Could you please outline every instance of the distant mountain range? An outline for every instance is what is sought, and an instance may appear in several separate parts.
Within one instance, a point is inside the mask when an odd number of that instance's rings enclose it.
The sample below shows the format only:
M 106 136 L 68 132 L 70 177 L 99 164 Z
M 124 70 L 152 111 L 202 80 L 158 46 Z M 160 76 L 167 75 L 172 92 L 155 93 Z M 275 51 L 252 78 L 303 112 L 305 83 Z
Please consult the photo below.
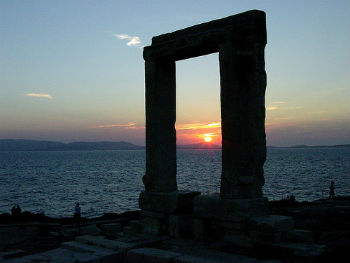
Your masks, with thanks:
M 141 146 L 135 145 L 131 143 L 122 141 L 120 142 L 110 142 L 106 141 L 102 142 L 80 142 L 66 143 L 51 141 L 26 140 L 20 139 L 0 139 L 0 151 L 80 151 L 89 150 L 87 151 L 96 150 L 141 150 L 145 149 L 145 146 Z M 177 148 L 180 149 L 220 149 L 221 146 L 213 144 L 207 143 L 197 143 L 199 144 L 178 145 Z M 299 145 L 288 147 L 291 148 L 303 148 L 326 147 L 350 147 L 350 144 L 343 145 L 323 146 L 315 146 Z M 281 148 L 279 147 L 268 146 L 271 148 Z
M 135 145 L 131 143 L 122 141 L 120 142 L 110 142 L 106 141 L 102 142 L 78 142 L 66 143 L 51 141 L 26 140 L 20 139 L 0 139 L 0 151 L 66 151 L 103 150 L 141 150 L 145 149 L 145 146 L 141 146 Z M 217 145 L 205 143 L 198 143 L 200 144 L 180 145 L 177 146 L 178 149 L 220 149 L 221 147 Z
M 131 143 L 122 141 L 120 142 L 80 142 L 66 143 L 50 141 L 24 140 L 0 140 L 0 151 L 56 151 L 93 150 L 137 150 L 146 148 L 144 147 L 135 145 Z
M 291 146 L 288 148 L 340 148 L 338 147 L 343 148 L 350 147 L 350 144 L 342 144 L 340 145 L 328 145 L 316 146 L 300 145 Z

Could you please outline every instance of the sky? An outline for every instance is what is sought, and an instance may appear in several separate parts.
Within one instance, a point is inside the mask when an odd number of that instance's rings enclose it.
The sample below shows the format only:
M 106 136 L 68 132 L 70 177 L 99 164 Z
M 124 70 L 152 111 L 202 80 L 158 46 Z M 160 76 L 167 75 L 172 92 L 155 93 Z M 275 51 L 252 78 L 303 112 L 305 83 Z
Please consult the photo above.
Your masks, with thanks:
M 33 1 L 1 0 L 0 5 L 0 139 L 28 139 L 70 142 L 75 141 L 126 141 L 145 146 L 145 96 L 143 47 L 151 44 L 152 37 L 216 19 L 222 18 L 252 9 L 258 9 L 267 12 L 267 43 L 265 51 L 265 58 L 267 77 L 266 102 L 266 123 L 267 145 L 286 146 L 302 144 L 313 145 L 328 145 L 349 143 L 350 135 L 349 79 L 350 17 L 350 0 L 313 0 L 303 1 L 253 0 L 247 1 L 241 0 L 167 1 L 163 0 L 97 1 Z M 218 53 L 176 62 L 177 102 L 177 144 L 206 142 L 220 144 L 220 93 Z

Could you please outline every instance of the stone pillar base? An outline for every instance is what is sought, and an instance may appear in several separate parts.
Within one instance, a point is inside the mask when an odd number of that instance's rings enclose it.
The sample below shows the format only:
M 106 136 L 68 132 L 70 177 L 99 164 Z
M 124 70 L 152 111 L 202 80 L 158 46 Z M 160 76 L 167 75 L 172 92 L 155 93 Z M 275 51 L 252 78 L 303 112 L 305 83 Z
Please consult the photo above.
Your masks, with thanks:
M 139 202 L 139 206 L 142 210 L 141 213 L 140 222 L 143 227 L 143 232 L 158 235 L 169 235 L 177 237 L 192 237 L 192 223 L 191 219 L 193 212 L 193 200 L 195 196 L 200 195 L 200 192 L 183 191 L 165 192 L 152 192 L 144 191 L 140 193 Z

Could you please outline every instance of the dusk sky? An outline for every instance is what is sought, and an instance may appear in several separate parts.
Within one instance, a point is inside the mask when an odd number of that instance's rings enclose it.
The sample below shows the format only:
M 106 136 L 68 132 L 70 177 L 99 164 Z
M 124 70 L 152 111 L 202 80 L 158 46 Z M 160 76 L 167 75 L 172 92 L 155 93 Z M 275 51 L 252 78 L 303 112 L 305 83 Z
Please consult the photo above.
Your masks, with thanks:
M 286 146 L 299 144 L 318 145 L 344 144 L 350 142 L 349 86 L 350 12 L 350 0 L 256 1 L 213 0 L 203 1 L 149 1 L 31 1 L 1 0 L 0 5 L 0 139 L 29 139 L 63 141 L 127 141 L 141 145 L 145 145 L 145 96 L 143 47 L 151 44 L 151 37 L 253 9 L 265 10 L 267 17 L 267 40 L 265 59 L 267 76 L 266 103 L 266 123 L 267 145 Z M 220 97 L 218 53 L 176 62 L 177 86 L 177 144 L 198 143 L 209 137 L 215 143 L 220 144 Z

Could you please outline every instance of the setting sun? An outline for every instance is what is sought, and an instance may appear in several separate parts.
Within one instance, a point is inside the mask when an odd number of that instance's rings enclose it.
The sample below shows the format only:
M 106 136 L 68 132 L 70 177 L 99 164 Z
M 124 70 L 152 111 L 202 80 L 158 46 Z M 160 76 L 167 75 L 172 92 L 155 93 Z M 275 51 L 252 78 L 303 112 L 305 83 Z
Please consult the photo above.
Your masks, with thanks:
M 204 137 L 204 141 L 207 142 L 211 142 L 212 140 L 212 138 L 210 137 Z

